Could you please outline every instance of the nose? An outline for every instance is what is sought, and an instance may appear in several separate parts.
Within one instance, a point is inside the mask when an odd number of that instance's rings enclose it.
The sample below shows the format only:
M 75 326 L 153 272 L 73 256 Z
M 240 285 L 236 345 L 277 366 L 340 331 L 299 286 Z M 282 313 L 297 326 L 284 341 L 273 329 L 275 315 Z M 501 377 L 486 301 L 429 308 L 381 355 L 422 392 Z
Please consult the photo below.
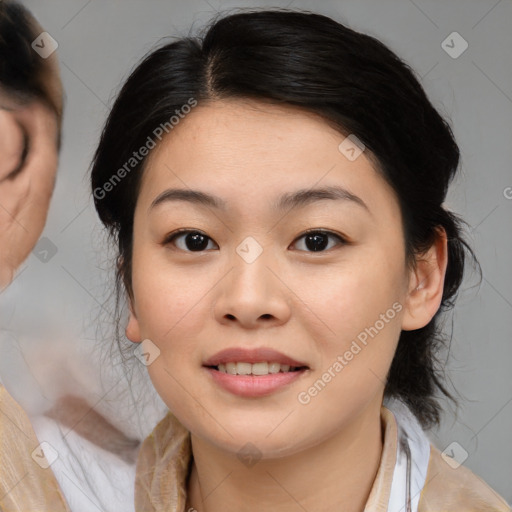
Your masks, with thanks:
M 217 288 L 218 292 L 213 309 L 215 317 L 220 323 L 227 324 L 237 323 L 248 330 L 260 327 L 274 327 L 287 322 L 290 316 L 291 291 L 283 282 L 275 260 L 272 256 L 270 249 L 265 249 L 254 261 L 248 262 L 236 252 L 229 263 L 232 263 L 231 270 Z

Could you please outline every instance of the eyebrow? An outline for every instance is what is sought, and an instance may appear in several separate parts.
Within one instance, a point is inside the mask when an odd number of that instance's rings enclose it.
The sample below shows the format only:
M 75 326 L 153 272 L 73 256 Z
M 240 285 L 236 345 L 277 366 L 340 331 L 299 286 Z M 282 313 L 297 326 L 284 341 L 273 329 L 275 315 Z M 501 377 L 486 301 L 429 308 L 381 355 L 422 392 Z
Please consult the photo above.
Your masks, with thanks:
M 347 201 L 352 203 L 361 207 L 371 214 L 370 210 L 366 204 L 361 198 L 342 187 L 338 186 L 329 186 L 325 187 L 312 189 L 302 189 L 292 192 L 283 194 L 272 205 L 273 209 L 279 211 L 303 207 L 322 200 L 328 200 Z M 198 190 L 173 188 L 165 190 L 154 199 L 147 212 L 149 212 L 159 205 L 172 201 L 185 201 L 190 203 L 226 211 L 227 207 L 227 203 L 222 199 L 218 197 Z

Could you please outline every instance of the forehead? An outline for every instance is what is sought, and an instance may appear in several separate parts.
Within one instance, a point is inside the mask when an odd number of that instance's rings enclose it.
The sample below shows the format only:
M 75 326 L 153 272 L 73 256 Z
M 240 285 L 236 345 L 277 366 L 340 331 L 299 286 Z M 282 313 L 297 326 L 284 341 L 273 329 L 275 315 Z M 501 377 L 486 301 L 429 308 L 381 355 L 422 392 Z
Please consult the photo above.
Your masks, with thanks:
M 332 128 L 319 115 L 291 106 L 280 106 L 256 101 L 231 99 L 208 102 L 197 106 L 174 126 L 172 130 L 151 155 L 151 159 L 166 158 L 165 152 L 177 158 L 184 157 L 190 146 L 194 147 L 194 153 L 186 155 L 189 161 L 196 161 L 206 158 L 210 158 L 212 164 L 228 160 L 229 162 L 251 164 L 247 157 L 257 157 L 264 161 L 272 158 L 282 160 L 307 154 L 309 159 L 320 161 L 321 152 L 325 152 L 328 147 L 337 147 L 336 141 L 341 135 Z M 314 145 L 317 149 L 314 154 L 308 154 Z
M 364 152 L 354 160 L 349 160 L 338 147 L 346 137 L 316 114 L 291 106 L 280 106 L 245 100 L 221 100 L 198 105 L 178 123 L 148 156 L 143 176 L 139 199 L 147 205 L 167 188 L 200 189 L 207 193 L 225 198 L 227 203 L 243 197 L 273 202 L 275 198 L 289 191 L 326 186 L 341 186 L 358 196 L 364 196 L 365 202 L 376 207 L 379 201 L 393 201 L 394 193 L 375 167 L 372 160 Z

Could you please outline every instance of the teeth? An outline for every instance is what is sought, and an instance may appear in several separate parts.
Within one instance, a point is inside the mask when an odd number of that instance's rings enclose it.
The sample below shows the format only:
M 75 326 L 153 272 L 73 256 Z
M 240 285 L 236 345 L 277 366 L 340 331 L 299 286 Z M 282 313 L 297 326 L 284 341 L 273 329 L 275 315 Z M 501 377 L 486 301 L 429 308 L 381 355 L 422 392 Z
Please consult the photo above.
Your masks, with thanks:
M 237 372 L 237 367 L 236 363 L 230 362 L 231 363 L 226 363 L 225 368 L 225 370 L 227 373 L 235 375 Z M 221 371 L 225 371 L 220 367 L 224 365 L 219 365 L 219 370 Z
M 278 363 L 274 362 L 268 364 L 268 369 L 269 373 L 278 373 L 280 370 L 280 366 L 282 366 Z
M 240 363 L 236 363 L 236 368 L 237 374 L 242 375 L 247 375 L 251 374 L 251 372 L 252 364 L 243 362 L 238 362 Z
M 294 370 L 295 367 L 291 367 L 290 365 L 280 364 L 276 362 L 260 362 L 252 364 L 245 362 L 230 362 L 223 364 L 219 364 L 217 368 L 221 372 L 236 375 L 261 375 L 274 374 L 280 372 L 288 372 Z

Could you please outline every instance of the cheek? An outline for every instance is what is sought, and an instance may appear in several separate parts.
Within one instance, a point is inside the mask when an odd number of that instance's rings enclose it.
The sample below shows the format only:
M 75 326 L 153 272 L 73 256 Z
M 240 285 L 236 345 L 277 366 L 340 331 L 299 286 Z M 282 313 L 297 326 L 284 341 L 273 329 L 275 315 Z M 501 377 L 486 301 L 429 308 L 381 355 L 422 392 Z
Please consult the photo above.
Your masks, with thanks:
M 166 259 L 165 251 L 145 246 L 134 251 L 132 269 L 132 281 L 138 319 L 142 335 L 151 339 L 158 343 L 165 343 L 179 332 L 180 338 L 193 337 L 193 333 L 198 330 L 207 318 L 204 310 L 206 303 L 204 299 L 212 286 L 212 277 L 202 266 L 188 267 L 181 267 L 171 263 Z
M 137 312 L 142 337 L 151 339 L 161 350 L 164 356 L 170 350 L 179 353 L 186 352 L 190 354 L 199 340 L 201 332 L 204 332 L 209 316 L 209 310 L 205 300 L 201 301 L 207 291 L 199 287 L 190 286 L 190 279 L 187 285 L 178 279 L 174 280 L 166 286 L 166 280 L 161 278 L 156 282 L 146 281 L 144 291 L 136 297 L 138 307 Z
M 352 259 L 337 270 L 333 270 L 328 277 L 324 276 L 321 286 L 311 287 L 309 292 L 304 291 L 307 297 L 304 302 L 316 305 L 315 310 L 324 325 L 323 330 L 325 332 L 322 367 L 327 367 L 335 361 L 337 356 L 351 350 L 353 354 L 346 354 L 350 358 L 357 359 L 359 364 L 375 366 L 379 374 L 384 373 L 391 362 L 400 332 L 400 324 L 403 298 L 401 294 L 404 277 L 403 269 L 404 261 L 397 251 L 387 246 L 374 246 L 357 252 L 357 258 Z
M 195 408 L 187 391 L 193 389 L 193 381 L 196 377 L 192 370 L 201 366 L 199 347 L 209 341 L 203 339 L 210 313 L 206 297 L 213 284 L 209 282 L 207 276 L 191 279 L 190 272 L 184 272 L 170 266 L 166 268 L 153 262 L 146 264 L 140 258 L 138 267 L 134 264 L 133 282 L 135 298 L 137 306 L 137 315 L 142 339 L 149 338 L 160 350 L 159 356 L 146 369 L 157 392 L 171 410 L 184 411 L 180 415 L 186 418 L 190 415 L 201 414 L 201 410 Z
M 322 294 L 319 289 L 313 297 L 320 312 L 325 336 L 318 336 L 318 330 L 313 333 L 315 340 L 323 339 L 322 345 L 317 347 L 321 354 L 319 366 L 315 368 L 314 378 L 300 390 L 302 394 L 297 396 L 298 403 L 307 408 L 311 429 L 320 432 L 330 427 L 325 421 L 325 408 L 329 408 L 338 420 L 353 417 L 360 413 L 362 407 L 384 391 L 386 377 L 394 355 L 400 331 L 401 306 L 395 282 L 400 270 L 399 266 L 392 268 L 380 265 L 375 261 L 369 266 L 370 259 L 361 258 L 357 266 L 351 266 L 350 272 L 338 272 L 337 277 L 326 281 Z
M 178 400 L 183 394 L 183 387 L 190 388 L 191 369 L 201 366 L 201 354 L 199 349 L 212 341 L 205 338 L 211 318 L 208 295 L 215 283 L 214 275 L 199 266 L 184 268 L 169 264 L 161 254 L 156 256 L 148 251 L 140 250 L 139 255 L 134 254 L 133 271 L 133 284 L 138 322 L 142 339 L 148 338 L 160 349 L 160 355 L 147 369 L 156 389 L 169 406 L 169 400 Z

